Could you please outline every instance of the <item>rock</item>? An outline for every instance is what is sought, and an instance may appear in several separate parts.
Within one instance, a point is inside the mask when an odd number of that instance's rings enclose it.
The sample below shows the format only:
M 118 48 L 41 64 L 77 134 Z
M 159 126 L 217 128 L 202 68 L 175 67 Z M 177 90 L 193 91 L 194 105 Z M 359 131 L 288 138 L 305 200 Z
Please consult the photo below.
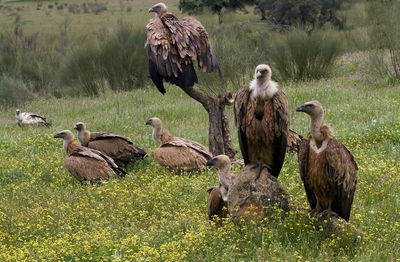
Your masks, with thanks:
M 289 196 L 275 177 L 272 176 L 269 172 L 266 165 L 262 164 L 252 164 L 247 166 L 238 173 L 233 183 L 229 188 L 228 195 L 228 210 L 233 218 L 256 218 L 261 219 L 268 215 L 276 207 L 285 210 L 289 210 Z

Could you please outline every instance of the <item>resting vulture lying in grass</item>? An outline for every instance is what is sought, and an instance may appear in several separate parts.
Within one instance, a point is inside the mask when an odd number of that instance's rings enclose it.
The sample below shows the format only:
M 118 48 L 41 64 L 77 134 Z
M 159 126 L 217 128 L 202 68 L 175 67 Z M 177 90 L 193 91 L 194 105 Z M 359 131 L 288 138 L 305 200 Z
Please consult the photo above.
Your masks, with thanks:
M 89 132 L 86 128 L 85 124 L 81 122 L 75 123 L 74 129 L 78 130 L 78 134 L 77 136 L 82 146 L 85 146 L 90 148 L 95 149 L 105 154 L 113 159 L 117 165 L 121 167 L 125 167 L 129 162 L 139 159 L 143 159 L 147 154 L 145 150 L 135 145 L 128 139 L 113 133 L 105 132 Z
M 114 163 L 113 159 L 107 156 L 99 151 L 81 146 L 74 142 L 74 136 L 71 131 L 65 130 L 54 135 L 54 138 L 63 138 L 64 140 L 63 145 L 64 149 L 68 156 L 65 160 L 65 165 L 68 170 L 78 181 L 82 182 L 84 181 L 97 182 L 101 180 L 107 180 L 113 177 L 122 177 L 126 175 L 126 172 L 121 169 Z
M 318 101 L 311 101 L 297 108 L 296 111 L 306 113 L 311 117 L 310 128 L 310 139 L 303 140 L 299 148 L 298 158 L 300 173 L 311 209 L 317 212 L 323 211 L 334 212 L 347 221 L 349 220 L 351 208 L 357 183 L 357 173 L 358 167 L 352 155 L 345 146 L 335 139 L 329 126 L 324 123 L 324 111 L 321 105 Z
M 22 112 L 22 114 L 19 109 L 16 109 L 16 112 L 15 117 L 17 122 L 19 126 L 27 125 L 31 125 L 44 126 L 49 127 L 51 124 L 46 121 L 46 118 L 42 117 L 38 115 L 26 112 Z
M 197 142 L 190 140 L 173 136 L 172 137 L 168 131 L 162 131 L 162 123 L 160 119 L 155 116 L 146 122 L 146 125 L 151 125 L 153 128 L 152 137 L 156 142 L 160 143 L 160 147 L 154 151 L 154 155 L 159 164 L 172 170 L 178 171 L 182 170 L 187 171 L 195 171 L 204 168 L 208 159 L 209 159 L 213 156 L 206 147 Z
M 163 79 L 170 83 L 183 87 L 191 87 L 198 81 L 192 60 L 197 60 L 199 68 L 206 72 L 212 72 L 216 69 L 221 74 L 214 52 L 210 44 L 208 34 L 203 26 L 194 17 L 187 17 L 180 20 L 172 14 L 168 13 L 167 6 L 163 3 L 159 3 L 150 8 L 148 12 L 156 12 L 155 18 L 151 19 L 147 26 L 147 37 L 146 44 L 148 56 L 148 62 L 150 75 L 153 82 L 162 94 L 166 93 L 163 83 Z

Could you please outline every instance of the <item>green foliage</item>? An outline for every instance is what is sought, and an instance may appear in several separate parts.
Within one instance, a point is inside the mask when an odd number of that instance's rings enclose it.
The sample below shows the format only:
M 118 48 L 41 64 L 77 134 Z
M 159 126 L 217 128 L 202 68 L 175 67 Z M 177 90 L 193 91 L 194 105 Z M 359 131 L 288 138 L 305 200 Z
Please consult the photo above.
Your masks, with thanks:
M 73 52 L 65 64 L 61 78 L 64 84 L 73 88 L 78 95 L 82 90 L 85 95 L 98 95 L 104 88 L 107 84 L 113 90 L 129 90 L 135 88 L 144 86 L 147 79 L 146 53 L 144 51 L 143 44 L 145 41 L 145 34 L 143 30 L 137 30 L 126 24 L 120 24 L 115 32 L 109 35 L 102 35 L 103 39 L 99 39 L 97 42 L 82 46 Z
M 392 84 L 400 80 L 400 15 L 399 17 L 400 9 L 400 1 L 390 1 L 376 0 L 369 3 L 367 11 L 370 25 L 369 32 L 370 46 L 377 50 L 370 56 L 370 68 L 372 75 L 376 78 L 376 82 L 380 82 L 386 84 Z
M 209 74 L 199 73 L 199 86 L 203 89 L 212 89 L 209 91 L 218 94 L 221 92 L 234 91 L 240 86 L 247 83 L 253 76 L 256 64 L 266 63 L 269 56 L 269 49 L 267 46 L 266 40 L 271 38 L 271 34 L 267 26 L 262 25 L 234 24 L 235 25 L 206 26 L 211 37 L 211 41 L 221 69 L 224 81 L 224 84 L 221 84 L 218 74 Z
M 270 22 L 283 26 L 302 25 L 308 25 L 313 28 L 316 26 L 321 26 L 326 23 L 329 22 L 338 27 L 343 29 L 343 22 L 336 12 L 340 10 L 343 0 L 308 0 L 304 1 L 296 0 L 254 0 L 255 8 L 256 13 L 260 13 L 262 18 L 270 20 Z
M 271 51 L 269 57 L 274 69 L 277 71 L 280 80 L 303 80 L 318 79 L 328 75 L 340 51 L 340 41 L 338 35 L 333 32 L 335 31 L 325 31 L 317 30 L 309 34 L 301 29 L 295 29 L 297 30 L 291 31 L 284 36 L 276 38 L 271 41 Z
M 359 166 L 357 187 L 350 222 L 354 227 L 363 231 L 362 238 L 355 238 L 347 233 L 329 235 L 315 227 L 307 215 L 291 212 L 282 219 L 281 210 L 275 209 L 272 218 L 261 223 L 233 223 L 228 219 L 221 228 L 210 224 L 207 215 L 207 188 L 218 184 L 218 174 L 214 169 L 195 175 L 174 175 L 155 162 L 153 154 L 158 145 L 151 138 L 151 128 L 143 123 L 151 117 L 157 116 L 164 120 L 164 126 L 171 134 L 192 139 L 207 145 L 208 129 L 207 125 L 208 115 L 199 103 L 194 103 L 178 87 L 170 86 L 164 97 L 154 88 L 115 93 L 107 91 L 97 97 L 80 97 L 44 100 L 25 105 L 21 110 L 39 113 L 53 122 L 51 128 L 19 128 L 14 119 L 15 109 L 0 109 L 0 225 L 0 261 L 40 260 L 83 261 L 336 261 L 394 261 L 400 256 L 400 221 L 398 199 L 400 192 L 400 124 L 398 120 L 400 86 L 378 89 L 372 85 L 354 86 L 348 74 L 334 79 L 322 79 L 317 81 L 281 84 L 280 88 L 286 93 L 291 111 L 291 128 L 303 135 L 308 133 L 309 115 L 293 112 L 297 106 L 315 97 L 324 105 L 326 122 L 334 129 L 335 135 L 353 154 Z M 125 136 L 149 152 L 149 157 L 144 161 L 134 163 L 127 168 L 128 175 L 123 179 L 107 181 L 101 185 L 79 184 L 64 167 L 65 154 L 61 141 L 52 137 L 58 131 L 72 128 L 76 121 L 84 121 L 90 131 L 109 131 Z M 303 209 L 309 207 L 299 173 L 296 154 L 288 153 L 279 180 L 295 204 Z M 233 124 L 232 110 L 226 110 L 232 125 L 232 144 L 238 149 L 238 141 Z M 232 172 L 237 173 L 241 168 L 235 165 Z
M 24 81 L 4 74 L 0 76 L 0 105 L 2 104 L 8 106 L 15 106 L 23 104 L 29 101 L 34 97 L 34 93 L 25 85 Z
M 218 14 L 220 25 L 222 22 L 222 13 L 223 9 L 230 10 L 234 10 L 243 8 L 247 4 L 252 1 L 248 0 L 179 0 L 179 9 L 190 14 L 201 13 L 206 9 L 210 9 L 213 14 Z

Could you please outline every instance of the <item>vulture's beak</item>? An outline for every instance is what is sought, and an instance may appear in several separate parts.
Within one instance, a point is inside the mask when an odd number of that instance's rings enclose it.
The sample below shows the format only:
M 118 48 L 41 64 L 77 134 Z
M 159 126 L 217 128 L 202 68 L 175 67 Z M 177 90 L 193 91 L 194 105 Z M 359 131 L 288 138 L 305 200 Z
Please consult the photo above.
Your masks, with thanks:
M 211 159 L 210 159 L 206 162 L 206 166 L 214 166 L 215 164 L 215 159 L 213 158 Z
M 150 12 L 155 12 L 154 8 L 152 7 L 147 11 Z
M 256 73 L 256 78 L 259 79 L 264 75 L 259 71 Z
M 148 125 L 151 125 L 152 124 L 152 120 L 151 119 L 145 122 L 147 123 L 144 124 Z
M 302 105 L 296 108 L 296 112 L 305 112 L 305 105 Z
M 77 130 L 78 130 L 78 129 L 77 125 L 74 125 L 74 129 Z
M 64 136 L 65 135 L 61 132 L 62 133 L 58 133 L 54 135 L 54 138 L 63 138 Z

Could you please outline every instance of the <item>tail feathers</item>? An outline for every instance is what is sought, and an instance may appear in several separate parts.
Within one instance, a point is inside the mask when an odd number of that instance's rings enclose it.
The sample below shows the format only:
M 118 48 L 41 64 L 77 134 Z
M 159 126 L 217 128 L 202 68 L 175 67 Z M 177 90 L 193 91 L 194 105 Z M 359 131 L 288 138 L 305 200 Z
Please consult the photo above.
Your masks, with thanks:
M 303 139 L 303 137 L 291 129 L 289 129 L 289 132 L 287 138 L 287 150 L 290 152 L 298 152 L 299 147 Z

